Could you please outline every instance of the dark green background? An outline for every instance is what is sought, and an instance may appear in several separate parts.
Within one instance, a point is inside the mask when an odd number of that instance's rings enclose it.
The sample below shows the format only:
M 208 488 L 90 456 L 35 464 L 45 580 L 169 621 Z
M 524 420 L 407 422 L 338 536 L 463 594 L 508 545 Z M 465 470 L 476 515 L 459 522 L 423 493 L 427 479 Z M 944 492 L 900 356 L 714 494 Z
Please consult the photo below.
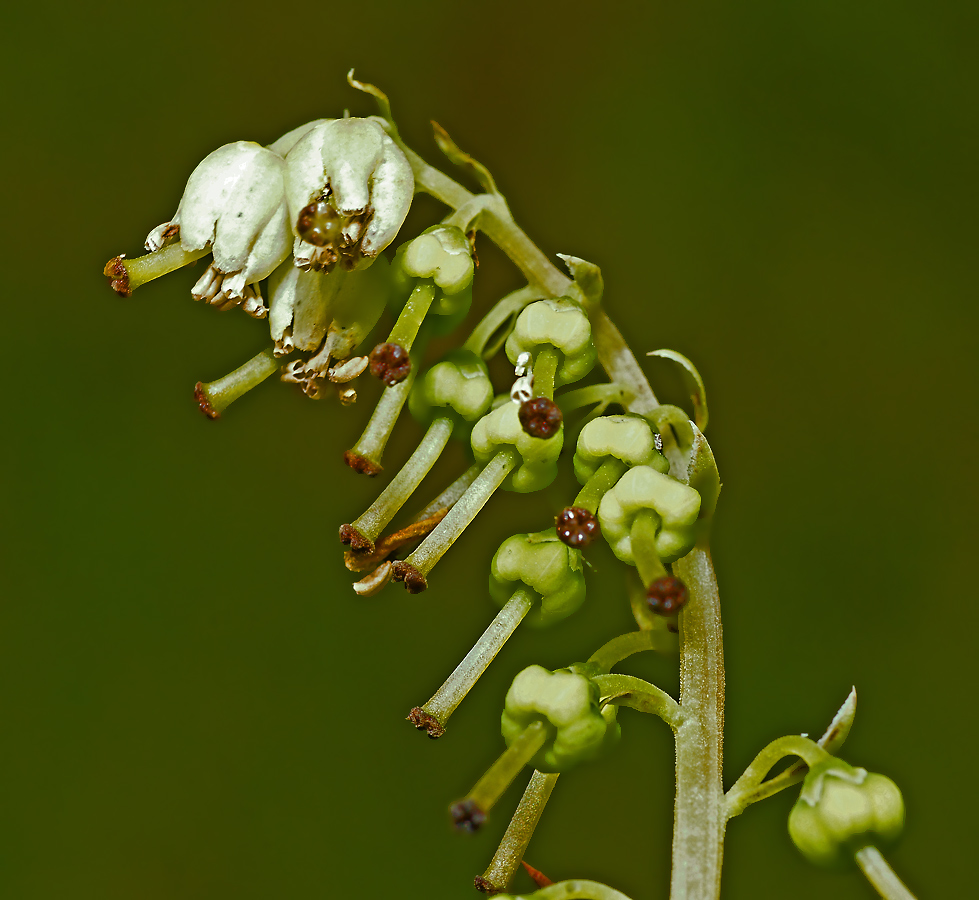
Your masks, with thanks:
M 908 831 L 892 860 L 922 897 L 965 897 L 973 891 L 975 641 L 976 77 L 976 4 L 963 2 L 497 3 L 22 5 L 5 20 L 4 259 L 6 290 L 2 671 L 0 895 L 14 899 L 467 897 L 518 796 L 508 793 L 486 832 L 471 840 L 451 834 L 444 811 L 501 749 L 496 720 L 508 679 L 524 664 L 563 665 L 629 625 L 618 566 L 600 553 L 583 613 L 548 632 L 520 632 L 457 715 L 445 740 L 429 743 L 402 721 L 409 707 L 425 699 L 493 614 L 482 584 L 493 547 L 509 532 L 541 527 L 565 495 L 497 499 L 416 598 L 393 589 L 368 602 L 353 597 L 334 536 L 378 488 L 341 466 L 372 401 L 346 411 L 270 382 L 213 424 L 195 410 L 192 384 L 220 376 L 263 346 L 267 327 L 190 302 L 191 273 L 177 273 L 123 301 L 107 290 L 100 269 L 117 252 L 138 253 L 146 231 L 171 215 L 193 164 L 218 145 L 241 138 L 268 142 L 305 119 L 373 109 L 343 83 L 347 67 L 388 90 L 407 140 L 435 162 L 427 121 L 435 118 L 494 171 L 518 218 L 546 251 L 578 254 L 603 266 L 608 308 L 638 351 L 671 346 L 695 359 L 709 387 L 711 440 L 726 483 L 715 523 L 715 554 L 725 606 L 729 700 L 726 748 L 729 783 L 764 743 L 785 732 L 821 732 L 853 682 L 861 697 L 847 758 L 896 778 L 907 796 Z M 562 778 L 527 858 L 551 876 L 605 879 L 640 900 L 667 896 L 672 794 L 671 742 L 661 722 L 623 713 L 624 741 L 612 757 Z M 779 796 L 732 823 L 726 848 L 726 898 L 869 898 L 859 877 L 826 875 L 806 867 L 784 834 L 790 796 Z M 476 302 L 485 305 L 517 283 L 512 269 L 483 242 Z M 632 669 L 673 687 L 672 663 L 653 659 Z M 405 458 L 419 430 L 404 422 L 389 461 Z M 436 480 L 447 481 L 462 463 L 458 453 Z M 669 394 L 668 369 L 648 367 Z

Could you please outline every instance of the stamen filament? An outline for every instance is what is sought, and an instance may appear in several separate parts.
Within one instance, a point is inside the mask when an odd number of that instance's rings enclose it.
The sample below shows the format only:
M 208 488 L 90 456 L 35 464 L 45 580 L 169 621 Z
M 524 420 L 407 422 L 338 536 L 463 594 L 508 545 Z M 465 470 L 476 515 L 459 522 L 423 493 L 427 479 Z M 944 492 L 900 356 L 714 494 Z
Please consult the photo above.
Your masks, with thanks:
M 411 567 L 422 577 L 426 577 L 438 561 L 461 535 L 489 499 L 519 462 L 519 455 L 516 450 L 500 450 L 486 465 L 467 491 L 454 505 L 447 516 L 416 550 L 399 565 Z
M 542 773 L 535 770 L 496 852 L 485 872 L 475 880 L 477 888 L 486 893 L 498 893 L 506 890 L 521 862 L 560 773 Z
M 363 540 L 372 545 L 384 528 L 394 517 L 411 496 L 437 461 L 448 441 L 453 429 L 453 421 L 447 417 L 439 417 L 432 422 L 422 440 L 412 455 L 367 511 L 363 514 L 349 527 L 357 531 Z
M 195 396 L 202 410 L 209 418 L 216 419 L 229 405 L 273 374 L 278 371 L 282 363 L 274 354 L 274 348 L 267 348 L 241 366 L 222 378 L 210 383 L 196 383 Z
M 533 368 L 534 388 L 534 394 L 538 397 L 546 397 L 553 400 L 555 377 L 560 357 L 559 351 L 555 348 L 549 347 L 539 351 L 535 360 Z
M 903 883 L 877 848 L 872 845 L 868 845 L 855 852 L 855 860 L 863 873 L 884 900 L 915 900 L 914 896 Z
M 410 351 L 413 343 L 435 297 L 435 286 L 429 281 L 422 281 L 415 286 L 400 314 L 388 337 L 387 342 L 400 345 L 405 351 Z
M 641 579 L 646 589 L 658 579 L 669 575 L 657 551 L 656 540 L 659 522 L 658 516 L 651 510 L 642 510 L 637 515 L 633 523 L 630 534 L 633 557 Z
M 577 496 L 572 506 L 587 510 L 593 514 L 597 513 L 602 498 L 616 483 L 628 469 L 628 464 L 615 457 L 609 457 L 602 463 L 590 477 Z
M 543 721 L 536 721 L 525 729 L 517 739 L 509 746 L 476 783 L 465 799 L 471 802 L 484 813 L 488 813 L 523 768 L 538 752 L 544 745 L 548 736 L 548 730 Z
M 431 737 L 439 737 L 443 733 L 446 722 L 491 663 L 532 607 L 534 600 L 533 594 L 528 589 L 517 589 L 469 652 L 434 695 L 419 709 L 412 710 L 412 715 L 408 718 L 418 727 L 425 727 Z M 431 726 L 433 720 L 438 725 L 437 729 Z M 415 723 L 414 718 L 419 719 L 423 724 Z M 423 716 L 414 716 L 418 710 Z
M 464 345 L 465 349 L 484 359 L 491 359 L 504 344 L 520 311 L 529 304 L 544 297 L 546 293 L 536 286 L 527 285 L 508 294 L 496 303 L 476 326 Z M 505 328 L 509 322 L 509 328 Z M 500 335 L 501 329 L 505 329 Z

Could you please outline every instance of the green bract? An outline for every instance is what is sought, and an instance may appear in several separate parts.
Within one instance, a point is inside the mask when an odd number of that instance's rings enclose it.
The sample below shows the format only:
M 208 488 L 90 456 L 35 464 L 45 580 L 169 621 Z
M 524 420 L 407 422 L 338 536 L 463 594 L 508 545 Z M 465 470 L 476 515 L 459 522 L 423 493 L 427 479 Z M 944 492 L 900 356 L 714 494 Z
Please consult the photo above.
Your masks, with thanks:
M 608 725 L 598 708 L 599 692 L 595 683 L 583 676 L 565 671 L 553 672 L 534 664 L 516 675 L 507 694 L 501 721 L 502 734 L 508 745 L 512 744 L 528 726 L 542 720 L 549 728 L 549 739 L 531 762 L 538 770 L 546 772 L 562 772 L 583 761 L 590 760 L 600 753 L 605 743 Z
M 668 472 L 669 464 L 665 457 L 657 450 L 652 429 L 646 420 L 638 416 L 615 415 L 596 418 L 586 424 L 580 432 L 574 457 L 574 471 L 579 482 L 584 485 L 608 457 L 614 457 L 631 466 L 648 465 L 663 473 Z
M 420 421 L 427 424 L 435 418 L 444 416 L 452 419 L 455 424 L 471 424 L 486 413 L 493 401 L 493 389 L 485 362 L 470 351 L 459 349 L 448 353 L 443 359 L 418 378 L 410 396 L 409 407 L 412 415 Z
M 575 612 L 585 600 L 585 582 L 581 567 L 581 554 L 558 541 L 554 528 L 540 533 L 514 535 L 503 542 L 492 560 L 489 587 L 492 598 L 503 607 L 517 589 L 523 586 L 533 592 L 540 605 L 527 615 L 525 622 L 536 625 L 547 625 L 565 618 Z
M 508 401 L 481 418 L 474 426 L 471 437 L 472 450 L 478 462 L 486 463 L 500 450 L 516 450 L 521 459 L 520 464 L 503 483 L 502 488 L 522 493 L 539 490 L 548 486 L 557 475 L 557 461 L 563 445 L 563 424 L 555 436 L 545 439 L 533 437 L 524 431 L 518 419 L 518 404 Z
M 648 466 L 639 466 L 629 470 L 603 498 L 599 507 L 598 514 L 602 531 L 617 557 L 624 562 L 635 564 L 631 541 L 631 528 L 636 515 L 643 510 L 652 510 L 661 520 L 656 539 L 656 550 L 663 562 L 671 562 L 683 556 L 692 549 L 696 539 L 696 523 L 700 505 L 700 496 L 696 490 Z
M 811 863 L 825 867 L 840 868 L 853 864 L 853 854 L 863 846 L 872 845 L 880 849 L 894 842 L 902 833 L 904 821 L 904 804 L 900 790 L 890 778 L 853 767 L 838 759 L 830 759 L 813 767 L 807 775 L 799 798 L 790 813 L 788 825 L 790 835 L 795 845 Z
M 579 380 L 589 373 L 596 361 L 596 351 L 592 340 L 591 327 L 587 316 L 578 304 L 567 298 L 538 300 L 527 306 L 518 316 L 514 328 L 505 345 L 506 354 L 511 362 L 516 365 L 519 354 L 529 352 L 535 360 L 539 350 L 553 347 L 560 351 L 561 358 L 555 377 L 555 386 L 565 385 Z

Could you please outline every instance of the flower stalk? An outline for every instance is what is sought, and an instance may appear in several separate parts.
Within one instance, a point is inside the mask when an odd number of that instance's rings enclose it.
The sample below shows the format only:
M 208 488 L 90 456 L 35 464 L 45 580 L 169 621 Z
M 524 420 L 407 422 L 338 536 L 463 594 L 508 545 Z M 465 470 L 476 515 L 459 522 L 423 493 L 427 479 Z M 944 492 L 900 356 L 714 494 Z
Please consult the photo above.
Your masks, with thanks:
M 273 348 L 266 348 L 243 365 L 221 378 L 209 383 L 198 382 L 195 387 L 195 397 L 203 413 L 210 419 L 220 418 L 222 412 L 235 401 L 279 370 L 281 363 Z

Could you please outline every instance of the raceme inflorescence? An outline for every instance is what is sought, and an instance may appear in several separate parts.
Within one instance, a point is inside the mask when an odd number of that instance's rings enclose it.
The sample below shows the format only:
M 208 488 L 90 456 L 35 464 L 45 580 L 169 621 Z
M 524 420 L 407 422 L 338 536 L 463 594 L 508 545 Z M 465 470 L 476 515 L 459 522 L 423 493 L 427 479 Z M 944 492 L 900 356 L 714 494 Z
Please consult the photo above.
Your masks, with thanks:
M 705 387 L 691 361 L 672 350 L 654 352 L 676 363 L 690 390 L 693 415 L 657 400 L 632 351 L 603 308 L 603 279 L 597 266 L 571 255 L 557 268 L 517 225 L 490 172 L 435 125 L 435 141 L 451 162 L 464 168 L 482 187 L 476 194 L 429 164 L 402 142 L 386 95 L 349 75 L 349 83 L 376 98 L 380 115 L 313 120 L 266 146 L 240 140 L 213 151 L 192 171 L 174 216 L 149 232 L 143 257 L 110 259 L 104 272 L 122 297 L 166 273 L 209 258 L 190 295 L 222 311 L 239 308 L 256 319 L 268 319 L 268 347 L 221 379 L 196 385 L 195 396 L 204 414 L 216 420 L 241 396 L 275 374 L 313 398 L 356 404 L 358 378 L 378 378 L 384 387 L 358 441 L 342 455 L 354 473 L 385 477 L 383 457 L 405 407 L 427 429 L 417 446 L 360 517 L 337 526 L 356 596 L 370 597 L 398 582 L 418 594 L 439 577 L 435 566 L 500 490 L 528 494 L 550 487 L 562 466 L 572 470 L 581 488 L 566 495 L 556 515 L 529 514 L 523 530 L 502 541 L 489 566 L 489 595 L 500 610 L 431 699 L 411 709 L 407 719 L 432 739 L 444 736 L 450 717 L 517 628 L 543 630 L 577 612 L 591 587 L 586 554 L 603 539 L 628 571 L 627 597 L 637 629 L 605 641 L 589 658 L 553 671 L 535 664 L 516 674 L 502 703 L 502 753 L 466 795 L 449 806 L 457 830 L 477 831 L 522 771 L 532 772 L 497 851 L 474 883 L 479 890 L 505 898 L 522 863 L 537 889 L 523 897 L 629 900 L 612 887 L 589 880 L 552 881 L 523 860 L 559 776 L 611 752 L 622 737 L 621 707 L 660 717 L 675 735 L 677 776 L 670 897 L 703 900 L 718 897 L 725 826 L 749 805 L 803 781 L 788 823 L 789 836 L 806 859 L 820 866 L 859 867 L 884 898 L 911 897 L 881 853 L 902 831 L 904 803 L 894 782 L 836 758 L 855 716 L 853 692 L 820 739 L 789 735 L 770 743 L 726 792 L 722 781 L 723 663 L 719 598 L 708 541 L 721 483 L 708 441 Z M 522 273 L 525 284 L 471 316 L 477 272 L 476 241 L 482 234 L 498 245 Z M 680 694 L 675 699 L 656 685 L 612 670 L 641 651 L 679 658 Z M 473 461 L 434 498 L 408 506 L 452 439 L 462 442 Z M 448 208 L 444 218 L 412 236 L 401 233 L 415 195 L 426 192 Z M 503 353 L 511 376 L 495 385 L 488 362 Z M 429 354 L 432 339 L 456 338 L 452 349 Z M 772 777 L 771 770 L 786 757 L 797 761 Z

